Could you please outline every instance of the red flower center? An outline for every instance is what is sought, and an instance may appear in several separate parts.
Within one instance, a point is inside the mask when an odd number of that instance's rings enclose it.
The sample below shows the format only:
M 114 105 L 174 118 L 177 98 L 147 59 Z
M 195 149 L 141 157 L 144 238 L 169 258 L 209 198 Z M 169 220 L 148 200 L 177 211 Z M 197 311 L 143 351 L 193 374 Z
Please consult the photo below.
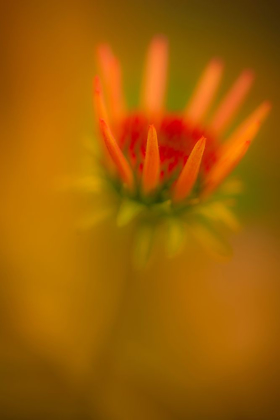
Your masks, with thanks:
M 203 136 L 207 137 L 207 144 L 202 162 L 201 169 L 204 172 L 208 172 L 216 161 L 216 144 L 213 138 L 201 128 L 192 129 L 182 116 L 174 114 L 166 114 L 162 119 L 154 124 L 158 134 L 158 138 L 160 161 L 160 176 L 162 180 L 168 180 L 172 175 L 176 174 L 182 170 L 196 142 Z M 124 120 L 121 125 L 118 138 L 120 147 L 128 159 L 132 167 L 139 175 L 143 171 L 144 161 L 146 152 L 147 136 L 149 122 L 146 116 L 140 113 L 134 113 L 128 115 Z

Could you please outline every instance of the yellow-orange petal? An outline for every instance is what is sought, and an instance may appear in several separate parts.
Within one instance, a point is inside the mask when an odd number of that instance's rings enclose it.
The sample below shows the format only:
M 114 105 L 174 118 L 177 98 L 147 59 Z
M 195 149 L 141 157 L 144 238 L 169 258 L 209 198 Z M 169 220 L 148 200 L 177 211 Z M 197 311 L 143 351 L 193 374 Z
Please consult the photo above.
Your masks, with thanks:
M 255 136 L 260 126 L 259 122 L 254 121 L 249 125 L 243 133 L 237 144 L 233 144 L 226 152 L 223 156 L 221 156 L 207 176 L 204 190 L 201 196 L 204 198 L 214 191 L 237 165 L 241 160 L 245 154 L 252 140 Z
M 141 101 L 142 106 L 149 116 L 157 116 L 162 110 L 164 103 L 166 85 L 168 61 L 168 44 L 167 39 L 162 36 L 157 36 L 152 41 L 149 47 L 146 62 L 146 66 L 144 76 L 144 81 L 142 90 Z
M 239 144 L 243 142 L 244 134 L 246 138 L 246 133 L 249 127 L 255 124 L 259 127 L 264 121 L 268 115 L 271 109 L 271 105 L 269 101 L 265 101 L 251 114 L 247 118 L 246 120 L 241 123 L 233 133 L 220 147 L 218 151 L 218 158 L 226 154 L 228 150 L 230 150 L 235 147 Z M 255 138 L 253 137 L 249 140 L 251 141 Z M 258 130 L 256 130 L 255 135 L 257 134 Z
M 197 179 L 198 174 L 201 162 L 205 147 L 206 140 L 203 136 L 195 145 L 181 173 L 175 185 L 173 193 L 173 201 L 178 202 L 184 199 L 188 196 L 192 189 Z
M 142 183 L 142 187 L 144 194 L 148 194 L 156 188 L 159 180 L 160 164 L 159 149 L 156 130 L 154 126 L 150 125 L 148 133 L 146 149 L 146 153 L 144 163 Z
M 101 119 L 108 121 L 108 113 L 105 104 L 103 92 L 99 76 L 95 76 L 93 80 L 93 96 L 94 106 L 96 113 L 98 121 Z
M 244 70 L 240 75 L 229 91 L 221 102 L 213 117 L 209 127 L 209 129 L 219 135 L 225 130 L 233 119 L 236 114 L 241 106 L 246 96 L 249 91 L 254 79 L 254 73 L 250 70 Z
M 188 105 L 185 112 L 186 119 L 190 121 L 192 124 L 196 124 L 203 118 L 210 106 L 213 100 L 219 84 L 222 75 L 223 69 L 223 64 L 221 60 L 217 59 L 213 59 L 207 66 L 200 79 Z
M 132 171 L 126 159 L 118 145 L 112 134 L 110 129 L 104 120 L 100 120 L 100 124 L 101 130 L 106 147 L 118 171 L 121 178 L 124 183 L 128 188 L 128 189 L 133 190 L 134 186 L 134 180 Z

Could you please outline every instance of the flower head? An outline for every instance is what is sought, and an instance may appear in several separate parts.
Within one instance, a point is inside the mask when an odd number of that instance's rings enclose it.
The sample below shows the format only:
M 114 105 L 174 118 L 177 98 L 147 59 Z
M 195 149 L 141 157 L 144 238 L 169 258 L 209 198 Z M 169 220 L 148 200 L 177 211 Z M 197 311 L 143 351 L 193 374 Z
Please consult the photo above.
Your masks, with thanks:
M 253 72 L 249 70 L 243 71 L 217 107 L 209 123 L 205 124 L 205 118 L 209 111 L 216 95 L 223 72 L 223 62 L 218 59 L 211 60 L 204 71 L 186 107 L 179 113 L 170 113 L 165 109 L 164 102 L 166 87 L 168 60 L 168 41 L 162 37 L 156 37 L 152 41 L 148 49 L 139 109 L 135 112 L 128 112 L 123 94 L 120 64 L 108 45 L 100 45 L 97 52 L 101 77 L 94 77 L 93 90 L 95 112 L 99 129 L 99 137 L 102 154 L 100 161 L 103 173 L 103 178 L 115 196 L 117 223 L 123 225 L 135 221 L 136 260 L 147 260 L 155 230 L 163 224 L 168 234 L 167 247 L 171 255 L 180 248 L 185 232 L 189 231 L 205 244 L 210 243 L 210 248 L 220 249 L 223 242 L 213 228 L 221 222 L 235 229 L 238 223 L 230 209 L 232 197 L 236 191 L 237 183 L 225 184 L 224 181 L 244 156 L 270 109 L 270 103 L 264 102 L 258 106 L 246 120 L 234 130 L 228 138 L 224 138 L 224 133 L 232 122 L 243 102 L 252 84 L 254 77 Z M 108 100 L 104 99 L 103 86 Z

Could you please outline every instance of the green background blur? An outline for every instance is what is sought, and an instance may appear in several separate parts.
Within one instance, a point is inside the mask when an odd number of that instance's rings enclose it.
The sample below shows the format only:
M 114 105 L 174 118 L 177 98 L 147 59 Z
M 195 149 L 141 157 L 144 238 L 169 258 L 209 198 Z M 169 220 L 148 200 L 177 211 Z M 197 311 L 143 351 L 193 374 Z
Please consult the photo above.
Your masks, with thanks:
M 1 70 L 0 238 L 0 419 L 103 419 L 107 420 L 168 419 L 212 419 L 254 420 L 279 418 L 279 293 L 280 289 L 279 236 L 280 175 L 279 164 L 279 111 L 280 37 L 278 1 L 201 1 L 112 1 L 1 1 Z M 170 65 L 168 91 L 168 105 L 171 110 L 183 107 L 207 61 L 215 55 L 225 59 L 226 69 L 218 100 L 243 68 L 252 67 L 256 73 L 256 82 L 240 115 L 240 120 L 265 99 L 272 100 L 273 111 L 237 172 L 244 179 L 246 190 L 240 201 L 237 211 L 244 225 L 243 230 L 231 239 L 235 254 L 229 262 L 216 262 L 194 245 L 185 253 L 171 260 L 166 260 L 159 246 L 151 267 L 144 272 L 133 272 L 128 261 L 129 243 L 126 230 L 118 231 L 111 222 L 84 234 L 73 231 L 79 205 L 78 198 L 53 192 L 56 180 L 65 174 L 76 174 L 82 166 L 82 138 L 94 136 L 91 90 L 92 77 L 95 73 L 94 50 L 99 42 L 108 41 L 122 61 L 126 93 L 131 106 L 136 107 L 147 45 L 152 36 L 159 33 L 167 35 L 170 42 Z

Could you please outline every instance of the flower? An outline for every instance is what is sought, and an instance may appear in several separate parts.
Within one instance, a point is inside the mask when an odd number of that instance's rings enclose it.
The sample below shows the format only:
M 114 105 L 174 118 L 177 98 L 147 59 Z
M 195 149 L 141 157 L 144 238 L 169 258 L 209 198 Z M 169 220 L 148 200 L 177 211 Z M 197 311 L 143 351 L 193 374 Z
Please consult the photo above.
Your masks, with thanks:
M 140 107 L 136 112 L 127 111 L 122 86 L 121 70 L 119 62 L 108 45 L 100 45 L 97 52 L 98 62 L 102 78 L 95 76 L 93 86 L 94 105 L 99 129 L 99 141 L 102 157 L 98 160 L 102 171 L 98 178 L 103 180 L 103 194 L 106 183 L 106 194 L 114 198 L 107 209 L 102 206 L 101 218 L 115 212 L 117 224 L 123 226 L 133 222 L 135 233 L 135 244 L 134 259 L 138 265 L 146 261 L 149 256 L 155 232 L 162 226 L 167 233 L 167 250 L 169 255 L 175 254 L 182 246 L 185 233 L 189 232 L 212 250 L 226 255 L 229 248 L 216 229 L 222 224 L 234 229 L 238 228 L 238 223 L 230 208 L 233 203 L 233 197 L 241 187 L 236 180 L 230 183 L 223 182 L 244 156 L 271 108 L 270 103 L 265 101 L 224 140 L 224 133 L 232 122 L 243 102 L 252 84 L 254 77 L 253 72 L 249 70 L 243 71 L 215 110 L 209 123 L 205 124 L 205 118 L 212 104 L 223 73 L 223 62 L 219 59 L 212 59 L 204 71 L 185 109 L 178 113 L 169 113 L 164 107 L 168 59 L 168 41 L 163 37 L 158 36 L 153 39 L 148 49 Z M 108 99 L 108 109 L 105 101 L 101 79 L 104 84 Z

